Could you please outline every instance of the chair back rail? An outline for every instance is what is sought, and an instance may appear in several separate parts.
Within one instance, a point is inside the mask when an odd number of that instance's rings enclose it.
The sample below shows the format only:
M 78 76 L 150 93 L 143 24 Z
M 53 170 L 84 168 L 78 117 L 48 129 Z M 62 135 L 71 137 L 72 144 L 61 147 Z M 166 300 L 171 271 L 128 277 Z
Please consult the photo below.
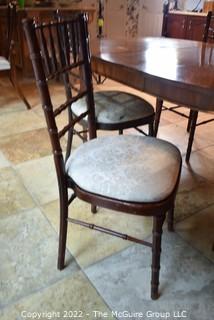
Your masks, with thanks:
M 23 25 L 29 48 L 37 85 L 40 95 L 50 137 L 56 166 L 59 170 L 59 174 L 65 173 L 65 161 L 70 156 L 75 126 L 79 122 L 86 116 L 88 116 L 89 128 L 89 139 L 96 138 L 96 130 L 91 68 L 90 65 L 90 58 L 88 42 L 81 41 L 81 38 L 88 38 L 87 22 L 87 18 L 85 14 L 80 14 L 71 19 L 65 21 L 61 20 L 41 24 L 30 19 L 24 19 Z M 56 107 L 54 103 L 54 93 L 51 87 L 51 80 L 61 80 L 60 82 L 64 87 L 64 100 Z M 87 111 L 74 119 L 71 110 L 71 105 L 79 99 L 84 97 L 86 98 L 87 106 Z M 57 117 L 66 110 L 68 113 L 68 121 L 60 131 L 57 126 Z M 62 150 L 60 140 L 67 132 L 68 136 L 67 147 L 65 160 L 62 154 Z

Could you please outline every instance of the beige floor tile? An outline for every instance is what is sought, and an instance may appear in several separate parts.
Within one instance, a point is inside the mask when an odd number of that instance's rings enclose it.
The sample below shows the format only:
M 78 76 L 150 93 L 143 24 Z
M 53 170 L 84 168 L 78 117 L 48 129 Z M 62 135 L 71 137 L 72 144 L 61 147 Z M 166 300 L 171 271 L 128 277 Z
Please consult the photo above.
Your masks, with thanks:
M 52 149 L 50 140 L 48 132 L 46 128 L 41 128 L 41 129 L 25 132 L 10 136 L 0 138 L 0 148 L 3 152 L 6 157 L 11 163 L 16 164 L 35 159 L 43 157 L 52 154 Z M 66 142 L 65 138 L 61 138 L 61 146 L 64 151 L 66 148 Z
M 199 112 L 198 114 L 197 123 L 202 122 L 200 121 L 205 121 L 209 119 L 214 118 L 214 114 L 212 114 L 204 112 Z M 203 125 L 199 126 L 198 125 L 196 129 L 197 131 L 199 130 L 200 132 L 201 128 L 208 128 L 208 131 L 210 128 L 213 132 L 213 122 L 210 122 L 210 123 Z M 189 119 L 184 119 L 183 117 L 183 121 L 179 123 L 179 125 L 184 126 L 186 127 L 187 125 L 187 120 Z M 184 110 L 186 109 L 188 112 L 185 112 L 185 114 L 189 115 L 189 110 L 188 108 L 183 108 L 181 109 Z
M 210 204 L 214 203 L 214 184 L 208 183 L 206 179 L 200 176 L 194 171 L 191 170 L 191 168 L 187 168 L 183 165 L 181 173 L 181 178 L 176 199 L 175 214 L 175 220 L 178 221 L 188 217 L 201 210 L 205 208 Z
M 60 272 L 56 267 L 57 263 L 58 240 L 55 232 L 39 209 L 35 208 L 0 220 L 0 243 L 1 247 L 0 282 L 1 286 L 0 295 L 0 308 L 16 301 L 21 298 L 52 284 L 63 278 L 72 272 L 76 272 L 79 268 L 68 252 L 66 259 L 69 266 Z
M 34 207 L 35 205 L 30 195 L 26 190 L 20 179 L 17 176 L 13 169 L 9 167 L 5 168 L 0 169 L 0 219 L 6 216 L 16 213 L 16 212 Z
M 81 271 L 71 276 L 70 276 L 63 280 L 58 282 L 46 289 L 33 295 L 2 311 L 1 320 L 16 319 L 24 319 L 28 315 L 33 315 L 34 311 L 38 314 L 41 313 L 41 317 L 38 319 L 69 319 L 78 318 L 88 320 L 100 319 L 102 317 L 95 317 L 94 311 L 98 311 L 106 314 L 106 319 L 111 319 L 111 312 L 97 292 Z M 71 315 L 73 310 L 73 316 Z
M 78 268 L 72 256 L 67 252 L 67 268 L 61 272 L 56 270 L 58 240 L 55 231 L 58 231 L 59 218 L 58 199 L 58 192 L 55 169 L 52 156 L 48 156 L 49 139 L 45 133 L 46 126 L 36 87 L 31 81 L 23 82 L 23 88 L 33 107 L 32 111 L 27 111 L 23 103 L 17 97 L 15 92 L 7 82 L 0 80 L 0 86 L 4 91 L 4 96 L 0 96 L 0 169 L 0 204 L 0 241 L 1 245 L 0 284 L 0 305 L 6 307 L 0 315 L 1 320 L 16 319 L 21 319 L 21 311 L 51 312 L 56 311 L 61 313 L 65 310 L 81 310 L 85 313 L 89 313 L 86 319 L 95 319 L 91 311 L 95 309 L 108 312 L 107 307 L 83 273 L 77 272 Z M 184 161 L 180 185 L 175 207 L 176 230 L 184 239 L 214 262 L 211 246 L 214 241 L 213 233 L 214 225 L 213 215 L 214 205 L 214 147 L 213 122 L 197 128 L 189 167 Z M 67 247 L 77 260 L 81 267 L 86 267 L 97 263 L 99 269 L 100 261 L 130 246 L 130 251 L 133 247 L 129 242 L 74 225 L 69 225 Z M 76 199 L 70 209 L 70 216 L 114 229 L 143 239 L 151 234 L 151 219 L 116 213 L 99 208 L 98 214 L 94 215 L 90 212 L 90 205 Z M 172 142 L 185 154 L 188 138 L 186 131 L 187 120 L 168 111 L 163 111 L 161 118 L 159 137 Z M 107 79 L 103 85 L 95 85 L 95 90 L 123 90 L 140 96 L 147 100 L 155 106 L 156 98 Z M 53 88 L 55 93 L 54 105 L 62 103 L 62 86 L 54 84 Z M 59 129 L 66 125 L 66 112 L 61 114 L 58 119 Z M 42 210 L 45 216 L 37 209 L 25 210 L 36 206 L 30 195 L 42 206 Z M 82 143 L 76 136 L 73 143 L 75 147 Z M 103 135 L 116 134 L 111 132 L 99 132 L 99 136 Z M 199 119 L 205 120 L 206 114 L 199 113 Z M 14 169 L 8 166 L 10 161 L 15 164 Z M 164 101 L 164 105 L 171 106 L 168 102 Z M 136 132 L 129 130 L 127 134 Z M 187 114 L 189 109 L 183 109 Z M 46 314 L 42 319 L 48 319 Z
M 189 135 L 183 127 L 179 126 L 175 123 L 170 125 L 164 126 L 160 126 L 158 133 L 158 138 L 160 138 L 170 142 L 178 147 L 182 154 L 186 154 L 187 147 L 188 143 Z M 212 143 L 211 141 L 203 139 L 199 137 L 195 137 L 193 145 L 192 148 L 192 152 L 206 147 L 211 145 Z
M 184 124 L 182 125 L 186 126 L 187 124 L 187 119 L 179 115 L 174 112 L 167 110 L 162 110 L 161 116 L 161 120 L 164 119 L 166 119 L 172 123 L 176 123 L 178 125 Z M 179 107 L 178 111 L 183 113 L 187 115 L 189 114 L 189 110 L 186 108 L 182 108 L 184 107 L 180 108 Z M 164 101 L 164 106 L 166 106 L 168 108 L 172 106 L 176 106 L 174 104 L 170 104 Z
M 213 196 L 214 198 L 214 184 L 208 184 L 206 179 L 189 170 L 183 166 L 181 173 L 181 177 L 175 204 L 175 221 L 179 221 L 187 217 L 192 215 L 202 209 L 207 207 L 209 204 L 214 203 Z
M 15 164 L 19 163 L 33 159 L 39 158 L 51 154 L 51 146 L 48 134 L 47 129 L 43 128 L 37 130 L 20 133 L 12 136 L 0 138 L 0 148 L 3 152 L 8 160 Z
M 214 146 L 209 146 L 211 147 L 204 148 L 196 152 L 192 152 L 191 155 L 190 160 L 188 165 L 183 159 L 183 165 L 199 175 L 205 178 L 210 182 L 214 182 L 214 163 L 213 159 L 214 155 L 213 154 Z
M 56 175 L 55 167 L 52 154 L 51 156 L 47 156 L 39 159 L 31 160 L 15 166 L 15 169 L 21 177 L 23 181 L 25 186 L 35 200 L 42 204 L 47 203 L 58 198 L 58 187 Z
M 191 168 L 187 168 L 183 165 L 182 167 L 179 188 L 178 192 L 183 192 L 188 191 L 192 189 L 197 188 L 203 181 L 203 183 L 207 183 L 207 180 L 204 178 L 200 176 L 194 171 L 191 170 Z
M 181 222 L 176 225 L 176 231 L 187 241 L 195 248 L 199 250 L 206 256 L 214 262 L 214 251 L 212 251 L 212 247 L 214 243 L 214 234 L 213 229 L 214 231 L 214 206 L 210 206 L 197 214 Z
M 132 244 L 131 242 L 126 241 L 95 231 L 90 230 L 76 225 L 70 224 L 68 234 L 67 246 L 78 262 L 83 268 L 94 263 L 110 255 L 111 255 Z M 151 218 L 139 217 L 111 211 L 101 208 L 98 209 L 98 213 L 94 215 L 90 211 L 90 205 L 80 200 L 76 199 L 70 207 L 70 217 L 82 220 L 102 226 L 124 233 L 143 239 L 151 234 L 152 226 L 151 227 L 152 222 Z M 43 210 L 46 215 L 56 230 L 58 230 L 59 218 L 58 202 L 56 201 L 43 206 Z
M 168 110 L 163 110 L 161 116 L 161 117 L 170 119 L 171 121 L 176 123 L 180 126 L 184 127 L 186 130 L 188 122 L 188 118 L 186 118 L 172 111 Z M 174 109 L 177 111 L 182 113 L 188 117 L 189 117 L 189 115 L 190 109 L 187 107 L 181 106 L 177 109 Z M 205 113 L 201 112 L 198 115 L 198 121 L 202 121 L 210 117 Z M 177 105 L 169 103 L 165 101 L 164 100 L 164 105 L 169 108 L 169 107 L 173 107 Z
M 25 104 L 21 101 L 18 100 L 16 96 L 14 97 L 15 96 L 9 97 L 11 96 L 7 94 L 6 98 L 5 100 L 5 96 L 2 100 L 0 97 L 0 115 L 11 113 L 19 111 L 25 111 L 26 109 L 26 108 Z
M 26 110 L 26 107 L 22 100 L 19 98 L 16 91 L 7 77 L 1 77 L 0 80 L 0 91 L 4 93 L 5 94 L 1 94 L 0 99 L 0 115 L 2 114 L 19 111 Z
M 158 300 L 152 301 L 150 295 L 151 263 L 151 255 L 149 249 L 141 246 L 133 246 L 86 269 L 85 271 L 89 279 L 108 304 L 112 310 L 129 310 L 129 312 L 142 312 L 144 317 L 118 317 L 118 319 L 147 320 L 166 319 L 173 320 L 177 319 L 196 320 L 208 320 L 213 319 L 214 307 L 213 301 L 214 293 L 214 272 L 213 263 L 204 257 L 190 246 L 175 233 L 169 233 L 163 232 L 162 243 L 159 295 Z M 185 310 L 185 315 L 181 315 L 182 310 Z M 177 314 L 180 309 L 180 316 Z
M 10 166 L 10 164 L 8 160 L 6 158 L 2 152 L 1 150 L 0 153 L 0 168 L 2 168 Z
M 56 84 L 56 82 L 52 85 L 51 86 L 52 90 L 54 90 L 54 98 L 52 101 L 54 109 L 65 102 L 65 92 L 63 86 L 59 84 Z M 32 109 L 32 111 L 43 119 L 44 117 L 44 112 L 41 105 L 38 94 L 36 89 L 34 95 L 37 97 L 38 101 Z M 61 114 L 65 113 L 67 112 L 64 112 Z M 30 86 L 29 87 L 30 89 Z
M 207 207 L 212 204 L 214 204 L 214 184 L 203 182 L 199 183 L 198 184 L 198 185 L 193 187 L 185 188 L 180 192 L 179 191 L 176 198 L 175 215 L 175 219 L 177 220 L 181 220 L 190 216 Z
M 182 154 L 186 154 L 187 147 L 189 138 L 189 135 L 184 128 L 176 124 L 170 124 L 172 125 L 160 126 L 158 133 L 158 138 L 165 140 L 170 142 L 178 147 Z M 213 144 L 213 142 L 205 139 L 202 137 L 196 137 L 193 144 L 192 148 L 192 152 L 200 150 Z
M 214 158 L 214 145 L 211 145 L 211 146 L 204 148 L 203 149 L 199 151 L 199 155 L 203 156 L 203 155 L 207 158 L 208 158 L 210 162 L 213 162 Z
M 68 117 L 67 112 L 66 110 L 56 117 L 56 124 L 59 131 L 63 129 L 68 123 Z M 33 110 L 37 115 L 43 119 L 44 119 L 44 113 L 41 107 L 42 106 L 36 106 Z M 82 142 L 82 140 L 76 135 L 74 135 L 73 138 L 73 148 L 75 148 L 81 144 Z M 66 133 L 63 138 L 61 140 L 63 150 L 65 150 L 66 147 L 67 135 Z M 75 128 L 77 131 L 81 131 L 83 127 L 77 124 Z
M 30 131 L 36 129 L 41 128 L 45 126 L 45 121 L 39 117 L 33 112 L 29 110 L 28 110 L 23 111 L 6 113 L 0 115 L 0 137 L 8 136 L 11 135 L 23 132 Z
M 208 139 L 212 141 L 214 141 L 214 121 L 211 122 L 206 124 L 200 125 L 196 127 L 196 132 L 195 134 L 202 136 L 206 139 Z M 202 120 L 213 119 L 214 119 L 214 114 L 210 115 L 207 115 L 206 113 L 206 118 Z
M 160 123 L 160 129 L 158 132 L 158 137 L 164 139 L 173 143 L 178 146 L 182 153 L 186 155 L 186 151 L 188 143 L 189 135 L 186 130 L 187 126 L 188 120 L 181 116 L 169 111 L 165 110 L 166 111 L 162 111 Z M 197 127 L 192 149 L 193 151 L 202 149 L 213 144 L 214 139 L 213 134 L 209 134 L 213 131 L 210 126 L 205 132 L 202 128 L 208 127 L 207 126 L 201 126 Z M 199 113 L 199 121 L 203 121 L 203 120 L 207 119 L 207 114 L 203 113 Z M 189 109 L 184 107 L 177 109 L 182 112 L 188 116 L 189 114 Z M 165 105 L 169 106 L 173 105 L 164 101 Z

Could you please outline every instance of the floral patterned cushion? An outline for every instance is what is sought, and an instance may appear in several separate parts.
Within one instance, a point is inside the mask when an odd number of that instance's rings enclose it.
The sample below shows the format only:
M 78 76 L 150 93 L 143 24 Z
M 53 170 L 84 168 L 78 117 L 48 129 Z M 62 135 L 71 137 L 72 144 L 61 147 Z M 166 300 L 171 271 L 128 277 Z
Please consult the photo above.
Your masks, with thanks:
M 117 91 L 101 91 L 94 93 L 95 107 L 96 119 L 97 123 L 102 123 L 106 124 L 111 123 L 119 123 L 146 117 L 154 114 L 154 110 L 151 104 L 139 97 L 125 92 Z M 72 109 L 73 113 L 77 116 L 86 111 L 86 105 L 85 98 L 82 98 L 72 105 Z
M 8 60 L 4 57 L 0 56 L 0 71 L 10 70 L 10 64 Z
M 87 142 L 83 144 L 71 155 L 66 164 L 66 169 L 67 173 L 78 186 L 87 191 L 104 196 L 121 200 L 135 202 L 151 202 L 160 201 L 166 198 L 173 191 L 179 174 L 179 170 L 181 162 L 181 156 L 179 150 L 171 144 L 165 141 L 151 137 L 138 136 L 132 135 L 120 135 L 116 136 L 101 137 Z

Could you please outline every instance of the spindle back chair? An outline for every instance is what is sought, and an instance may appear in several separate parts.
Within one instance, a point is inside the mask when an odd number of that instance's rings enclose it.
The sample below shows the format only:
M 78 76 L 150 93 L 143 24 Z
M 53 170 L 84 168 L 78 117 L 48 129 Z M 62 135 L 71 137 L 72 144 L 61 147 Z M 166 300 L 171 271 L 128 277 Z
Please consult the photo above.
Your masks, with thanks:
M 153 106 L 147 101 L 141 97 L 134 94 L 129 93 L 128 91 L 116 90 L 104 90 L 106 89 L 94 92 L 95 109 L 96 126 L 97 130 L 115 130 L 122 134 L 124 129 L 135 128 L 139 133 L 147 134 L 153 136 L 153 126 L 154 118 L 155 114 Z M 85 101 L 84 99 L 80 99 L 77 104 L 73 104 L 72 111 L 74 116 L 78 116 L 80 112 L 86 110 Z M 59 21 L 69 19 L 64 13 L 59 10 L 57 10 L 54 17 Z M 87 140 L 87 117 L 81 122 L 83 129 L 84 133 L 83 140 Z M 148 124 L 148 133 L 145 133 L 144 129 L 140 128 L 140 127 Z M 69 46 L 64 46 L 63 50 L 70 50 Z M 93 75 L 95 78 L 97 77 Z
M 53 22 L 42 24 L 36 24 L 31 20 L 25 20 L 23 23 L 37 84 L 46 120 L 52 147 L 58 181 L 60 201 L 60 220 L 58 266 L 61 271 L 65 265 L 65 253 L 68 221 L 74 223 L 147 246 L 152 248 L 152 274 L 151 295 L 152 299 L 158 299 L 158 293 L 162 228 L 166 213 L 168 210 L 168 229 L 173 230 L 173 217 L 172 213 L 180 176 L 181 164 L 181 156 L 177 148 L 167 142 L 150 137 L 127 135 L 120 135 L 96 138 L 95 114 L 89 46 L 86 15 L 81 14 L 70 20 Z M 68 207 L 77 197 L 93 205 L 137 215 L 153 216 L 153 237 L 152 243 L 109 229 L 72 218 L 68 216 Z M 75 125 L 86 116 L 88 117 L 89 136 L 90 140 L 82 144 L 76 150 L 71 150 Z M 49 82 L 56 77 L 63 78 L 65 96 L 59 106 L 55 107 L 54 92 Z M 70 106 L 83 97 L 86 97 L 87 110 L 73 119 Z M 57 119 L 60 113 L 68 111 L 68 123 L 59 131 L 57 124 Z M 68 132 L 67 150 L 65 157 L 63 154 L 60 139 Z M 73 190 L 72 196 L 68 197 L 68 187 Z M 63 50 L 65 46 L 69 46 L 69 50 Z
M 0 56 L 0 72 L 6 72 L 8 75 L 12 84 L 16 90 L 17 93 L 28 109 L 32 108 L 24 95 L 19 83 L 17 74 L 16 65 L 16 53 L 14 40 L 15 36 L 16 20 L 16 4 L 11 2 L 8 3 L 7 12 L 7 42 L 4 56 Z

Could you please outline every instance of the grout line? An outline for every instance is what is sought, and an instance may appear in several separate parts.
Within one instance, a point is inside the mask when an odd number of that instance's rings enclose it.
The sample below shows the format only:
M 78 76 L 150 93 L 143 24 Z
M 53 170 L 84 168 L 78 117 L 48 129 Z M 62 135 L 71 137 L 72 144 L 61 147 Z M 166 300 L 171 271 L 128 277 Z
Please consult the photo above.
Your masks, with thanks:
M 211 263 L 212 264 L 214 264 L 214 261 L 208 257 L 202 252 L 204 251 L 202 251 L 196 247 L 194 247 L 192 243 L 183 237 L 179 232 L 175 230 L 176 235 L 178 235 L 181 240 L 182 238 L 182 242 L 183 241 L 187 244 L 189 244 L 187 245 L 193 249 L 191 250 L 193 250 L 199 253 L 200 255 L 201 256 Z

